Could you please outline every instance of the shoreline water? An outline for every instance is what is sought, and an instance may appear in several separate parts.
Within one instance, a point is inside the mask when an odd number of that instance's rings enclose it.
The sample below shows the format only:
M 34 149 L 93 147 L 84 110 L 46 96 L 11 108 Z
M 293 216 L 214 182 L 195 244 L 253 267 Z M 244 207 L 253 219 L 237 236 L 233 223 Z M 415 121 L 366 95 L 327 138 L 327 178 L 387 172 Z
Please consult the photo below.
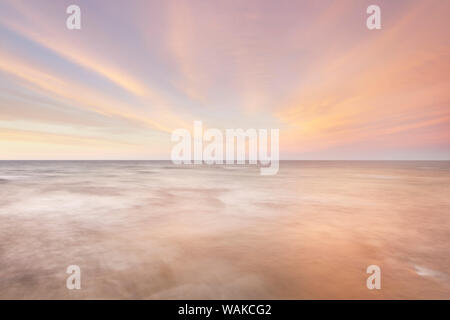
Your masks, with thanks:
M 279 174 L 261 178 L 257 169 L 228 170 L 216 167 L 177 168 L 168 161 L 59 161 L 35 162 L 0 161 L 0 299 L 108 299 L 112 298 L 137 299 L 179 298 L 186 299 L 417 299 L 450 299 L 450 256 L 447 249 L 450 231 L 450 161 L 281 161 Z M 82 273 L 82 290 L 69 291 L 65 286 L 67 265 L 80 265 Z M 366 267 L 372 264 L 380 265 L 382 274 L 382 290 L 366 289 Z

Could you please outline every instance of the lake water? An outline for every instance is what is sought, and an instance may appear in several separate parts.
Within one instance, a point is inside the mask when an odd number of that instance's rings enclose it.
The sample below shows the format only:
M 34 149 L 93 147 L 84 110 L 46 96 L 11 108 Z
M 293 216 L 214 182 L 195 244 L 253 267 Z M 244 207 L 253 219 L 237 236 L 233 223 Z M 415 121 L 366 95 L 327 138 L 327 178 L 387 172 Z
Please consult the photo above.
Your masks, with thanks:
M 281 161 L 278 175 L 261 177 L 259 169 L 251 167 L 178 167 L 167 161 L 0 161 L 0 299 L 111 299 L 242 299 L 408 299 L 423 298 L 450 299 L 450 162 L 374 161 Z M 81 290 L 67 290 L 66 285 L 66 267 L 77 264 L 81 269 Z M 366 267 L 374 264 L 381 268 L 381 290 L 368 290 L 366 286 Z

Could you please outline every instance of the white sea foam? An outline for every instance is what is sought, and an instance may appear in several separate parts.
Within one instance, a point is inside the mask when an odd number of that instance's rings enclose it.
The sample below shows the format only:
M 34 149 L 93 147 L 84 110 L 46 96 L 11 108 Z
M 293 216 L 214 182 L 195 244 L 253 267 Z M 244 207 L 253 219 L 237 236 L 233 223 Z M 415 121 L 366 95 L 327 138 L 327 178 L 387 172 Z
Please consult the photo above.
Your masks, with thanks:
M 380 265 L 384 281 L 389 281 L 389 285 L 382 285 L 383 298 L 450 298 L 448 268 L 450 261 L 448 250 L 450 223 L 448 207 L 450 172 L 442 169 L 450 166 L 448 162 L 415 164 L 391 162 L 281 162 L 279 174 L 269 177 L 261 177 L 256 169 L 225 170 L 221 167 L 199 166 L 177 170 L 170 162 L 0 162 L 0 177 L 25 176 L 29 178 L 1 184 L 0 192 L 0 298 L 72 298 L 65 288 L 65 269 L 72 264 L 80 265 L 82 272 L 82 288 L 76 298 L 370 298 L 375 294 L 367 291 L 365 267 L 370 264 Z M 433 167 L 437 170 L 420 170 L 418 166 Z M 420 290 L 425 280 L 428 290 Z M 378 177 L 397 177 L 390 180 Z M 407 257 L 414 257 L 413 265 Z

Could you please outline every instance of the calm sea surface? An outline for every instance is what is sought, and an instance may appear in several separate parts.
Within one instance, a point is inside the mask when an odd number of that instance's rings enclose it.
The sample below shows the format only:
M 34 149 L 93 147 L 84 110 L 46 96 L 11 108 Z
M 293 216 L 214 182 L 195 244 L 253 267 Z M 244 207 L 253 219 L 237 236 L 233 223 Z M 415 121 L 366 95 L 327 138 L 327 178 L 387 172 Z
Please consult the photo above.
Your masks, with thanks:
M 39 299 L 81 299 L 85 298 L 154 299 L 160 298 L 211 299 L 234 298 L 285 299 L 379 299 L 450 298 L 450 162 L 289 161 L 280 163 L 279 174 L 272 176 L 260 176 L 258 168 L 178 167 L 168 161 L 0 161 L 0 298 Z M 381 267 L 381 290 L 368 290 L 366 286 L 366 267 L 373 264 Z M 66 290 L 66 267 L 77 264 L 81 269 L 81 290 Z

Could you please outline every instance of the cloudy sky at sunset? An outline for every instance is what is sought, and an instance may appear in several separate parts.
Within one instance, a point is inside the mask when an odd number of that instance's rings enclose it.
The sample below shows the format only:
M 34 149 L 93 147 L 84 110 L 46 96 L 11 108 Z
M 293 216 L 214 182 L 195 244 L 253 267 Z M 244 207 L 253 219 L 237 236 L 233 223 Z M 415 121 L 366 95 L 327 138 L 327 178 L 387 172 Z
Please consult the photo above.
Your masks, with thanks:
M 0 159 L 169 159 L 173 144 L 170 140 L 172 130 L 179 128 L 191 129 L 195 120 L 201 120 L 206 128 L 279 128 L 281 159 L 450 159 L 450 1 L 391 1 L 373 0 L 269 1 L 255 0 L 199 1 L 125 1 L 101 0 L 39 1 L 0 0 Z M 381 6 L 382 30 L 368 30 L 366 26 L 366 9 L 371 3 Z M 74 3 L 81 7 L 82 30 L 66 29 L 66 7 Z

